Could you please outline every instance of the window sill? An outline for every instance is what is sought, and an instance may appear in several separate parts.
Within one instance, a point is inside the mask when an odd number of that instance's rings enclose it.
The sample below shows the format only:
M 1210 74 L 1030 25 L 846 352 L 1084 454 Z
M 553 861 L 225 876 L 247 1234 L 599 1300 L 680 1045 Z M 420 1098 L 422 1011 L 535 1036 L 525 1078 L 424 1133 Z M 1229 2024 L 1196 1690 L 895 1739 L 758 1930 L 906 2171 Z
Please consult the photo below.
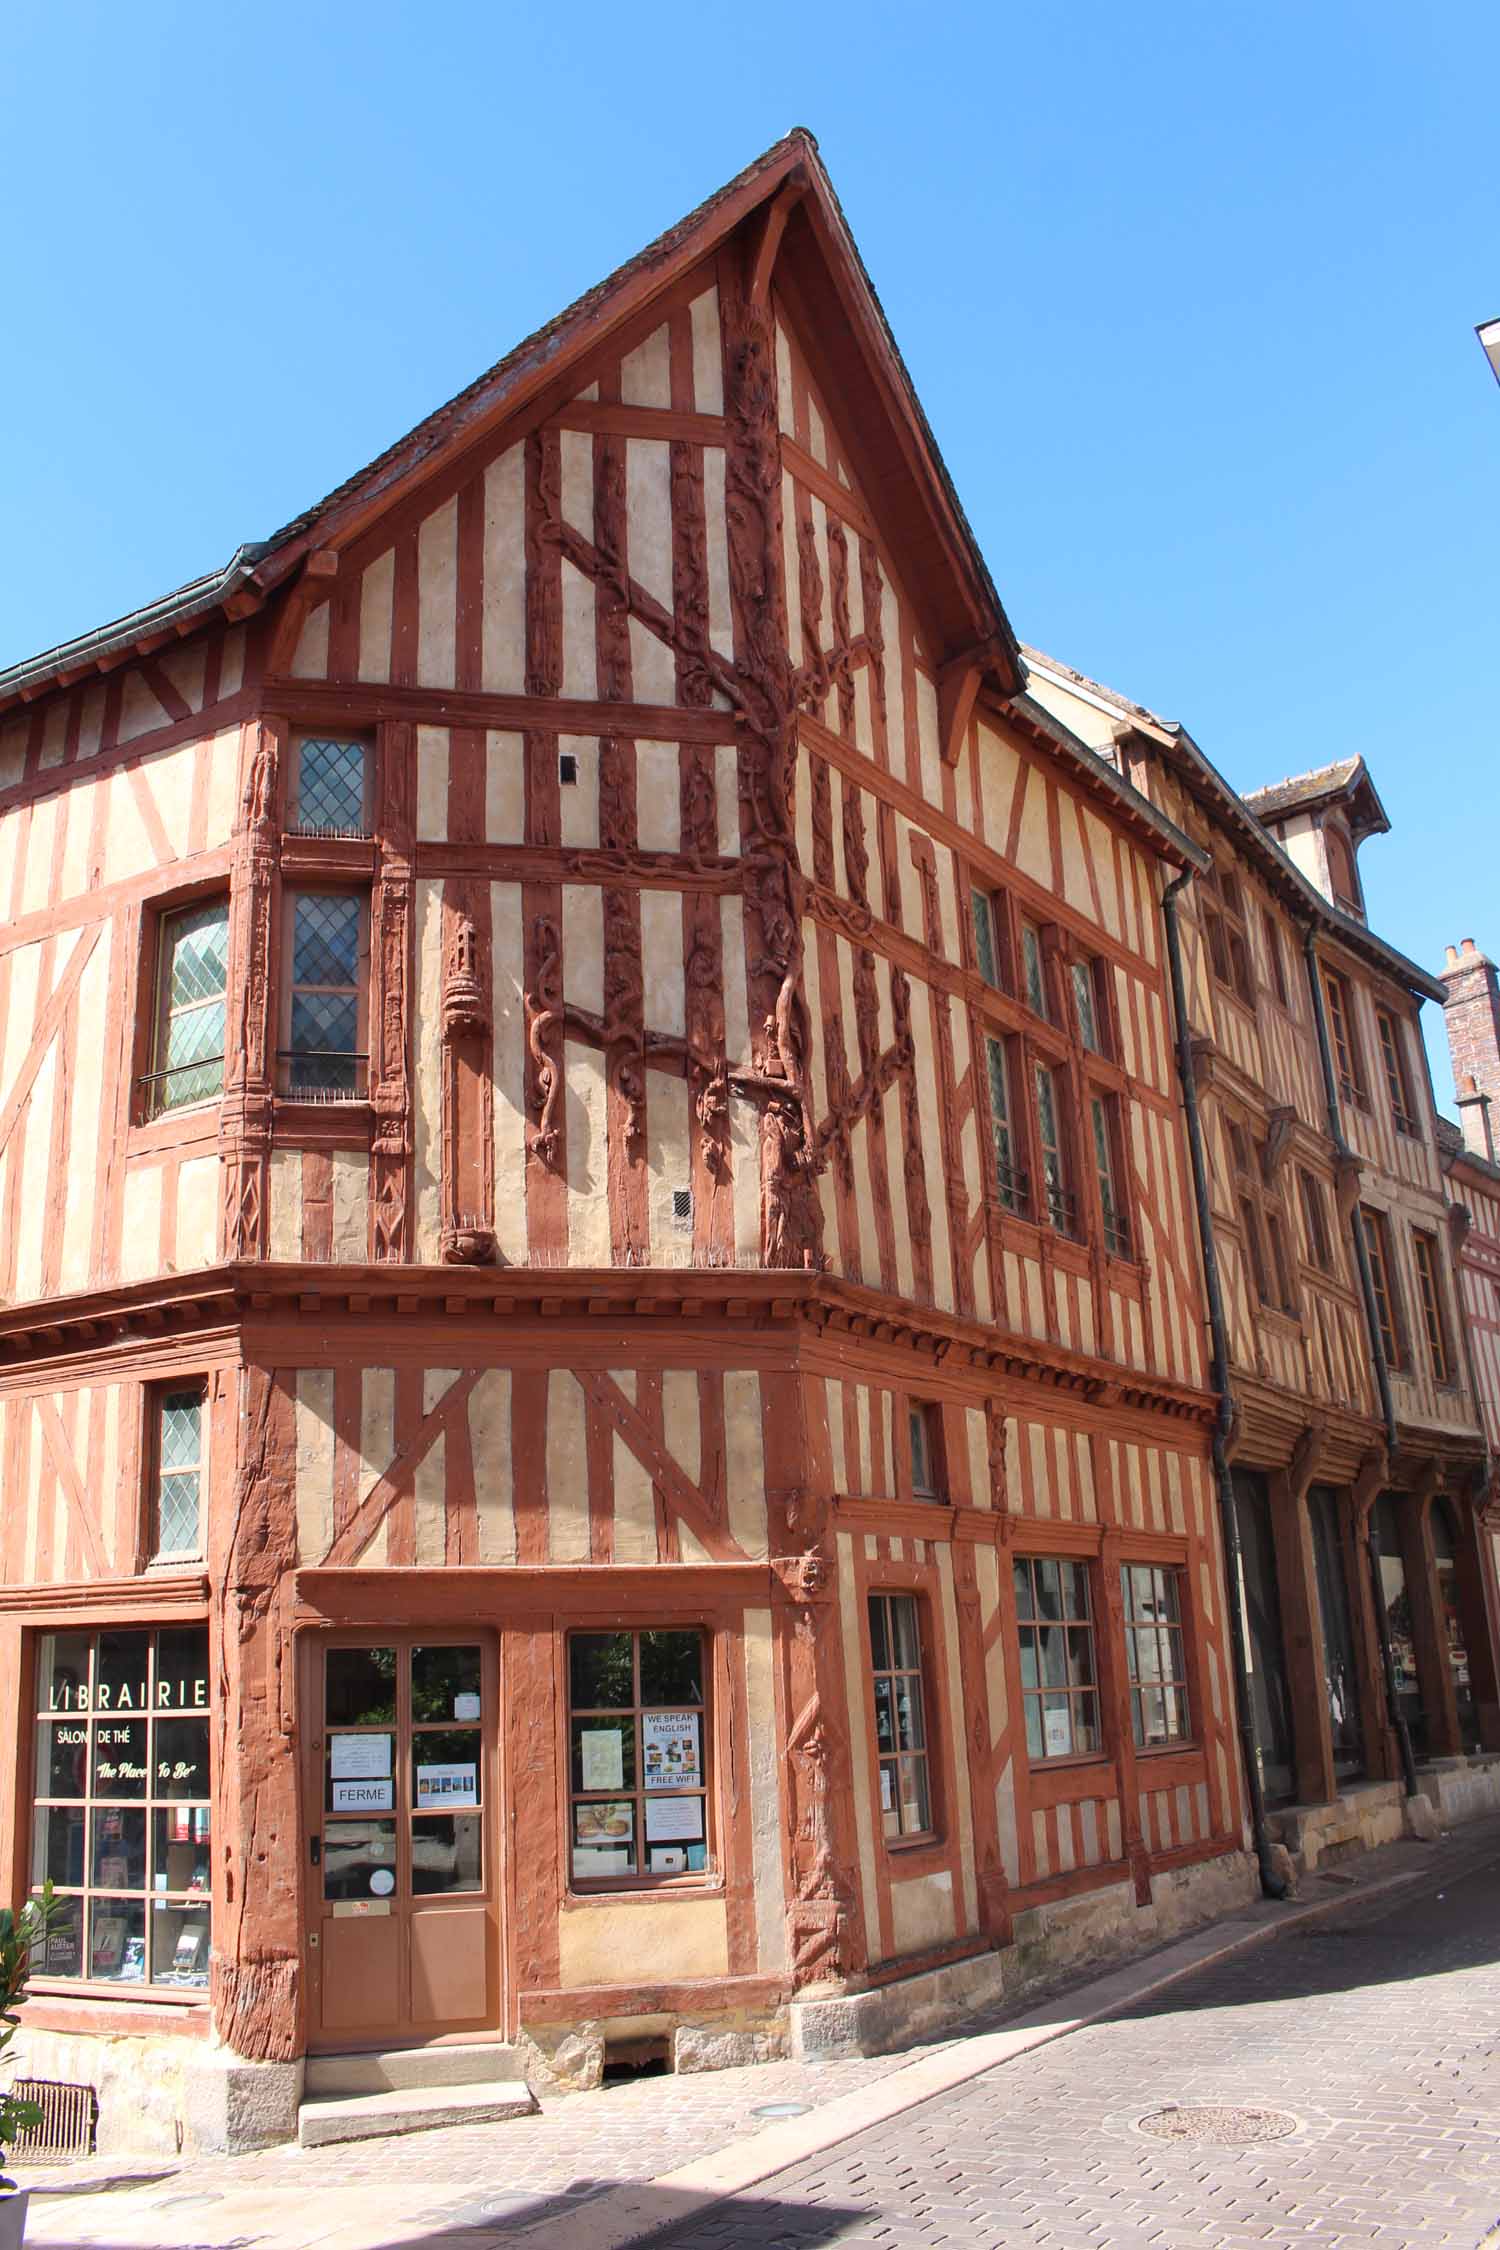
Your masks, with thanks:
M 564 1909 L 638 1902 L 721 1898 L 727 1894 L 724 1877 L 716 1873 L 696 1876 L 628 1878 L 615 1883 L 603 1881 L 583 1889 L 570 1882 L 564 1894 Z
M 162 2006 L 179 2010 L 200 2009 L 206 2013 L 211 2005 L 208 1987 L 184 1989 L 142 1982 L 123 1985 L 114 1982 L 48 1978 L 34 1975 L 28 1980 L 28 1996 L 49 2002 L 76 2001 L 92 2006 L 103 2003 L 151 2008 Z
M 1135 1744 L 1135 1754 L 1137 1761 L 1167 1760 L 1176 1757 L 1202 1757 L 1203 1745 L 1195 1738 L 1185 1738 L 1181 1740 L 1149 1745 Z
M 285 1145 L 309 1148 L 369 1148 L 374 1133 L 374 1107 L 368 1096 L 330 1101 L 309 1101 L 278 1093 L 273 1099 L 273 1135 Z
M 221 1092 L 202 1103 L 182 1105 L 150 1119 L 134 1119 L 126 1130 L 126 1158 L 199 1142 L 215 1145 L 219 1137 L 222 1096 Z

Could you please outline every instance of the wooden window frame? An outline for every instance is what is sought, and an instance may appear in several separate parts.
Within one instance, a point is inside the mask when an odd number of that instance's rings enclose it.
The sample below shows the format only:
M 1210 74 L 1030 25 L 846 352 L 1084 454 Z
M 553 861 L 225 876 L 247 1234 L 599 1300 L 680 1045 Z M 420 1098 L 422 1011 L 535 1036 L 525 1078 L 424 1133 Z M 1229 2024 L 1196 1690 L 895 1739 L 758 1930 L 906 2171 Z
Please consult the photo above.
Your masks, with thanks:
M 994 1198 L 1003 1210 L 1016 1217 L 1027 1217 L 1030 1210 L 1030 1178 L 1027 1164 L 1015 1160 L 1026 1153 L 1025 1109 L 1018 1111 L 1016 1092 L 1017 1061 L 1014 1038 L 986 1025 L 982 1027 L 985 1063 L 984 1094 L 989 1127 L 988 1148 Z M 1005 1117 L 997 1121 L 994 1094 L 994 1067 L 997 1060 L 1005 1102 Z M 1000 1141 L 1002 1125 L 1009 1154 L 1001 1155 Z
M 1050 1025 L 1055 1022 L 1050 985 L 1050 963 L 1042 926 L 1029 916 L 1018 917 L 1017 948 L 1017 997 L 1038 1020 Z M 1034 948 L 1036 977 L 1034 991 L 1031 971 Z
M 1394 1125 L 1397 1132 L 1405 1137 L 1420 1140 L 1422 1135 L 1417 1116 L 1410 1074 L 1398 1019 L 1390 1010 L 1377 1007 L 1375 1014 L 1378 1039 Z
M 1280 928 L 1270 907 L 1262 906 L 1262 925 L 1268 962 L 1271 970 L 1271 987 L 1276 1001 L 1288 1014 L 1292 1014 L 1291 987 L 1288 980 Z
M 1102 973 L 1102 964 L 1096 956 L 1075 956 L 1068 962 L 1068 983 L 1073 1023 L 1080 1047 L 1085 1054 L 1101 1060 L 1113 1060 L 1115 1053 L 1112 1024 L 1105 994 L 1106 981 Z M 1079 998 L 1079 981 L 1086 983 L 1095 1036 L 1093 1044 L 1085 1036 Z
M 1198 1745 L 1197 1719 L 1193 1683 L 1193 1652 L 1188 1618 L 1190 1583 L 1186 1564 L 1125 1557 L 1120 1563 L 1123 1629 L 1132 1736 L 1137 1756 L 1148 1757 L 1179 1754 Z M 1185 1730 L 1156 1743 L 1143 1739 L 1143 1701 L 1146 1693 L 1158 1688 L 1176 1691 L 1186 1715 Z M 1143 1569 L 1173 1583 L 1176 1614 L 1174 1619 L 1139 1622 L 1133 1615 L 1134 1586 L 1132 1572 Z M 1171 1675 L 1147 1681 L 1138 1677 L 1138 1637 L 1149 1633 L 1175 1651 L 1177 1668 Z
M 907 1431 L 904 1467 L 908 1496 L 915 1501 L 943 1503 L 949 1490 L 941 1408 L 935 1401 L 909 1396 L 907 1400 Z M 922 1428 L 928 1483 L 918 1485 L 917 1450 L 912 1441 L 918 1426 Z
M 370 885 L 315 879 L 284 884 L 281 903 L 280 986 L 277 1017 L 279 1032 L 275 1074 L 278 1102 L 344 1110 L 369 1104 L 371 1073 L 370 1042 L 373 908 Z M 312 896 L 356 899 L 360 909 L 356 982 L 356 1048 L 353 1053 L 355 1091 L 347 1094 L 294 1089 L 290 1085 L 291 1068 L 298 1056 L 291 1044 L 294 997 L 302 987 L 295 985 L 295 918 L 298 901 Z M 307 987 L 311 990 L 348 988 Z
M 340 844 L 369 842 L 375 829 L 377 747 L 374 733 L 364 728 L 334 729 L 303 726 L 292 729 L 287 768 L 286 798 L 283 817 L 283 833 L 299 842 Z M 361 825 L 357 829 L 303 826 L 300 815 L 302 751 L 309 742 L 327 742 L 359 747 L 363 753 Z
M 717 1633 L 714 1625 L 704 1620 L 664 1617 L 626 1623 L 610 1620 L 570 1622 L 561 1633 L 564 1790 L 562 1794 L 564 1891 L 580 1898 L 621 1894 L 723 1891 L 724 1863 L 716 1806 L 714 1700 Z M 700 1746 L 701 1780 L 699 1788 L 672 1794 L 696 1796 L 701 1803 L 705 1866 L 700 1870 L 651 1872 L 643 1863 L 650 1847 L 645 1820 L 646 1789 L 643 1734 L 638 1723 L 646 1710 L 696 1709 L 701 1723 Z M 574 1874 L 575 1804 L 594 1801 L 618 1802 L 630 1799 L 634 1805 L 632 1838 L 638 1862 L 637 1871 L 623 1875 L 581 1876 Z M 644 1705 L 641 1700 L 640 1636 L 649 1632 L 696 1632 L 701 1646 L 701 1700 L 696 1707 L 684 1703 Z M 602 1791 L 573 1788 L 572 1745 L 573 1722 L 578 1716 L 631 1724 L 637 1752 L 635 1784 Z M 628 1705 L 574 1707 L 572 1692 L 571 1650 L 574 1637 L 623 1635 L 631 1637 L 633 1701 Z
M 930 1629 L 931 1605 L 925 1592 L 907 1585 L 867 1585 L 864 1609 L 864 1638 L 869 1724 L 875 1775 L 875 1811 L 880 1839 L 887 1853 L 897 1855 L 930 1847 L 943 1838 L 942 1761 L 933 1733 L 933 1715 L 938 1706 L 933 1675 L 933 1636 Z M 885 1766 L 899 1767 L 901 1759 L 921 1758 L 927 1791 L 928 1827 L 886 1834 L 880 1781 Z M 879 1742 L 877 1680 L 916 1679 L 919 1694 L 923 1742 L 921 1749 L 882 1751 Z M 915 1669 L 908 1666 L 876 1668 L 872 1609 L 877 1602 L 886 1605 L 886 1640 L 888 1653 L 895 1653 L 889 1613 L 891 1603 L 909 1603 L 916 1633 L 918 1663 Z M 900 1817 L 899 1788 L 895 1803 Z
M 202 1563 L 206 1556 L 210 1436 L 210 1385 L 205 1374 L 189 1373 L 176 1378 L 152 1382 L 143 1389 L 144 1427 L 141 1454 L 145 1475 L 141 1499 L 141 1535 L 138 1546 L 141 1568 L 164 1570 Z M 160 1492 L 162 1471 L 161 1456 L 162 1411 L 167 1397 L 191 1391 L 197 1393 L 200 1409 L 198 1475 L 197 1539 L 192 1547 L 164 1551 L 161 1546 Z
M 1439 1388 L 1455 1388 L 1458 1379 L 1442 1285 L 1440 1252 L 1436 1235 L 1426 1230 L 1412 1228 L 1412 1241 L 1420 1307 L 1433 1379 Z
M 1103 1245 L 1109 1256 L 1127 1261 L 1133 1253 L 1131 1216 L 1123 1189 L 1123 1129 L 1118 1095 L 1091 1083 L 1085 1087 L 1088 1126 Z M 1100 1141 L 1101 1112 L 1104 1145 L 1101 1158 Z
M 1361 1109 L 1368 1110 L 1370 1105 L 1367 1080 L 1354 1010 L 1354 993 L 1348 979 L 1339 971 L 1324 966 L 1322 973 L 1335 1070 L 1340 1092 Z
M 1334 1272 L 1333 1239 L 1328 1223 L 1323 1184 L 1306 1166 L 1298 1165 L 1299 1195 L 1308 1263 L 1321 1273 L 1331 1276 Z
M 1381 1344 L 1388 1368 L 1396 1372 L 1408 1372 L 1410 1362 L 1405 1337 L 1405 1326 L 1394 1267 L 1392 1234 L 1386 1213 L 1362 1204 L 1359 1208 L 1360 1223 L 1370 1266 Z
M 1065 1066 L 1040 1051 L 1029 1056 L 1031 1080 L 1029 1090 L 1035 1129 L 1038 1161 L 1035 1171 L 1033 1201 L 1038 1221 L 1066 1240 L 1082 1240 L 1077 1190 L 1069 1184 L 1076 1176 L 1069 1133 Z M 1052 1144 L 1058 1176 L 1056 1187 L 1048 1176 L 1047 1163 L 1048 1142 L 1043 1138 L 1040 1081 L 1044 1074 L 1050 1082 L 1055 1140 Z
M 1106 1722 L 1106 1689 L 1100 1661 L 1101 1621 L 1098 1585 L 1099 1559 L 1096 1555 L 1028 1547 L 1012 1554 L 1011 1598 L 1017 1637 L 1017 1679 L 1019 1683 L 1020 1745 L 1032 1770 L 1106 1761 L 1110 1754 Z M 1048 1687 L 1041 1679 L 1040 1643 L 1036 1655 L 1037 1687 L 1024 1685 L 1024 1655 L 1027 1635 L 1047 1629 L 1089 1632 L 1090 1680 L 1078 1686 Z M 1032 1752 L 1026 1721 L 1029 1703 L 1037 1705 L 1042 1743 L 1046 1740 L 1045 1698 L 1064 1694 L 1068 1697 L 1070 1735 L 1075 1734 L 1074 1705 L 1077 1698 L 1092 1694 L 1097 1747 L 1055 1752 Z M 1034 1574 L 1038 1565 L 1075 1566 L 1082 1571 L 1088 1607 L 1086 1616 L 1043 1619 L 1037 1607 Z M 1015 1573 L 1024 1566 L 1030 1577 L 1032 1614 L 1023 1618 L 1015 1595 Z M 1042 1526 L 1028 1527 L 1040 1533 Z
M 1208 878 L 1213 894 L 1213 903 L 1204 906 L 1203 917 L 1210 967 L 1217 982 L 1253 1014 L 1257 996 L 1253 954 L 1250 944 L 1243 891 L 1237 874 L 1215 862 Z
M 1010 900 L 1005 892 L 990 885 L 971 870 L 969 875 L 970 907 L 968 938 L 972 966 L 987 990 L 1013 996 L 1015 989 Z M 988 939 L 994 975 L 987 975 L 980 957 L 980 928 L 981 914 Z
M 151 902 L 143 912 L 140 943 L 140 976 L 130 1119 L 134 1128 L 169 1126 L 181 1117 L 202 1117 L 222 1103 L 227 1072 L 231 992 L 229 952 L 231 905 L 230 892 L 221 879 L 210 884 L 173 893 Z M 165 1043 L 171 1018 L 166 1002 L 169 984 L 169 933 L 173 924 L 208 907 L 223 905 L 226 941 L 225 1037 L 219 1089 L 194 1101 L 163 1106 L 152 1091 L 164 1075 Z

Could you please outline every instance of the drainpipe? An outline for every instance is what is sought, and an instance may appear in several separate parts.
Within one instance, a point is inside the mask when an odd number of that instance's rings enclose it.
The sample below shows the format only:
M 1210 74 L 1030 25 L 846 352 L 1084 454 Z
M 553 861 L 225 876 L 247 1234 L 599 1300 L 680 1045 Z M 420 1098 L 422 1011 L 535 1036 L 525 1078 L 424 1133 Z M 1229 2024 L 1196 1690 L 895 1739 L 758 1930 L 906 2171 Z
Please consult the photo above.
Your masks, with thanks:
M 1415 1763 L 1407 1724 L 1399 1706 L 1394 1655 L 1384 1593 L 1376 1506 L 1372 1502 L 1367 1519 L 1366 1542 L 1389 1720 L 1396 1736 L 1406 1797 L 1419 1795 Z M 1398 1446 L 1397 1420 L 1375 1300 L 1367 1245 L 1357 1203 L 1351 1215 L 1351 1235 L 1368 1339 L 1374 1367 L 1389 1458 L 1393 1462 Z M 1318 1043 L 1330 1135 L 1339 1159 L 1354 1160 L 1354 1153 L 1345 1138 L 1313 925 L 1308 923 L 1303 933 L 1303 950 Z
M 1189 867 L 1167 885 L 1162 902 L 1175 1022 L 1177 1067 L 1182 1091 L 1209 1320 L 1212 1380 L 1217 1402 L 1212 1441 L 1212 1458 L 1226 1568 L 1226 1589 L 1241 1759 L 1248 1797 L 1253 1841 L 1264 1895 L 1277 1900 L 1288 1896 L 1288 1881 L 1277 1871 L 1274 1845 L 1267 1822 L 1245 1634 L 1242 1591 L 1242 1556 L 1227 1444 L 1233 1419 L 1226 1321 L 1213 1232 L 1211 1204 L 1194 1075 L 1176 899 L 1193 874 Z

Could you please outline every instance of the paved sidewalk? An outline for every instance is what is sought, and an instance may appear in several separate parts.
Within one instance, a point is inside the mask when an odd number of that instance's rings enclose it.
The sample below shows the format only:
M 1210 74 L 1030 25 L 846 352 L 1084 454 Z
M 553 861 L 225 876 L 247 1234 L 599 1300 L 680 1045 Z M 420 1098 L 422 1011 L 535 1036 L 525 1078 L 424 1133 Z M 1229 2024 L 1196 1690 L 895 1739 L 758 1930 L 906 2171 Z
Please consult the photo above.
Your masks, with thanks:
M 1332 2164 L 1341 2213 L 1356 2193 L 1338 2167 L 1390 2150 L 1461 2179 L 1454 2201 L 1486 2195 L 1490 2150 L 1471 2160 L 1463 2109 L 1500 2118 L 1500 2085 L 1486 2080 L 1488 2026 L 1500 2023 L 1500 1881 L 1464 1870 L 1500 1867 L 1500 1826 L 1468 1829 L 1438 1848 L 1403 1844 L 1365 1860 L 1354 1880 L 1313 1882 L 1296 1908 L 1265 1905 L 1068 1992 L 1019 2022 L 991 2018 L 931 2047 L 864 2061 L 644 2080 L 548 2102 L 539 2117 L 325 2150 L 138 2166 L 105 2163 L 35 2171 L 29 2244 L 109 2250 L 479 2250 L 492 2243 L 532 2250 L 612 2250 L 682 2216 L 681 2250 L 746 2245 L 1050 2243 L 1227 2245 L 1263 2241 L 1475 2244 L 1467 2202 L 1449 2232 L 1336 2233 L 1319 2215 L 1316 2183 Z M 1283 2102 L 1300 2120 L 1290 2140 L 1238 2150 L 1180 2150 L 1141 2139 L 1133 2122 L 1148 2106 L 1200 2099 Z M 1297 2184 L 1305 2197 L 1293 2232 L 1243 2231 L 1216 2184 L 1227 2160 L 1239 2191 L 1264 2176 Z M 1352 2069 L 1385 2090 L 1355 2122 L 1315 2091 Z M 1141 2000 L 1162 1977 L 1268 1932 L 1280 1937 Z M 1462 1956 L 1435 1966 L 1422 1947 L 1458 1942 L 1450 1900 L 1466 1898 Z M 753 2112 L 778 2100 L 808 2105 L 810 2115 L 766 2124 Z M 1134 2003 L 1134 2013 L 1088 2031 L 1072 2026 Z M 1030 2047 L 1041 2051 L 994 2070 L 985 2065 Z M 1500 2173 L 1487 2220 L 1500 2219 Z

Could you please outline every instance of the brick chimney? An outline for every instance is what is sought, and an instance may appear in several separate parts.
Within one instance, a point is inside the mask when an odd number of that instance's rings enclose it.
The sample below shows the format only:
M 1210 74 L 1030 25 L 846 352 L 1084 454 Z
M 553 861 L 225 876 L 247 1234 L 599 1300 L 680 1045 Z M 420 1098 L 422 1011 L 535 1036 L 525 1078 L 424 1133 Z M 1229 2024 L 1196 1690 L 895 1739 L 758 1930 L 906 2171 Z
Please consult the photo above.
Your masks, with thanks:
M 1469 1151 L 1496 1162 L 1496 1134 L 1500 1129 L 1500 983 L 1494 962 L 1478 950 L 1472 937 L 1463 939 L 1461 948 L 1447 946 L 1444 968 L 1439 972 L 1446 989 L 1444 1014 L 1464 1142 Z

